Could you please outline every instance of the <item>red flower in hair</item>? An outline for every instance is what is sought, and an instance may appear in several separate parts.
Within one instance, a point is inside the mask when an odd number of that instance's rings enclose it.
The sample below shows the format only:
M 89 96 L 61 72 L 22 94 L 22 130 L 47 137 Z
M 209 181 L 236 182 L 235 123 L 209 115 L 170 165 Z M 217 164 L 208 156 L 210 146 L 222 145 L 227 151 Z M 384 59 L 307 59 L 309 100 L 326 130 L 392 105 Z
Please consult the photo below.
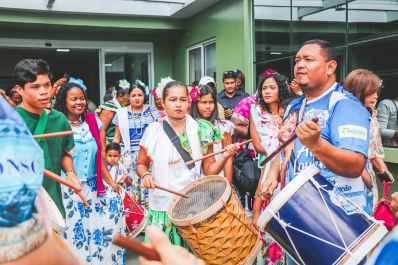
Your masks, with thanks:
M 156 89 L 155 87 L 152 91 L 152 94 L 155 98 L 156 94 Z
M 267 77 L 268 75 L 277 74 L 278 72 L 273 69 L 269 68 L 265 70 L 262 75 L 263 78 Z
M 190 97 L 192 102 L 196 102 L 199 98 L 200 96 L 200 92 L 198 88 L 197 87 L 193 87 L 190 91 Z

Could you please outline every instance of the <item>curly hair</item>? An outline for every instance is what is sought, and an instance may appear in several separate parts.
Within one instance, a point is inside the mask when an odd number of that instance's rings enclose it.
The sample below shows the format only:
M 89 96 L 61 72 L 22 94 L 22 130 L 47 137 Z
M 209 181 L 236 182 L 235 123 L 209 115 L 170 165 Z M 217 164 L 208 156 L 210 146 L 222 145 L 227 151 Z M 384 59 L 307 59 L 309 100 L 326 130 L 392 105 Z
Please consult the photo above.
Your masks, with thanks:
M 66 116 L 67 112 L 66 104 L 66 100 L 68 92 L 73 88 L 78 88 L 82 91 L 87 103 L 87 97 L 84 90 L 80 85 L 76 83 L 71 82 L 63 85 L 56 96 L 54 107 L 54 109 L 61 112 Z M 87 111 L 87 105 L 86 103 L 85 109 L 83 113 L 83 115 L 81 115 L 82 120 L 84 121 L 84 114 L 88 112 Z
M 258 85 L 256 94 L 256 98 L 258 103 L 263 110 L 265 110 L 270 113 L 269 103 L 268 105 L 264 100 L 262 96 L 262 88 L 264 83 L 267 79 L 272 78 L 276 81 L 278 88 L 278 110 L 280 106 L 281 108 L 281 102 L 291 97 L 291 96 L 288 89 L 287 77 L 283 75 L 276 73 L 275 74 L 271 74 L 266 76 L 261 79 Z

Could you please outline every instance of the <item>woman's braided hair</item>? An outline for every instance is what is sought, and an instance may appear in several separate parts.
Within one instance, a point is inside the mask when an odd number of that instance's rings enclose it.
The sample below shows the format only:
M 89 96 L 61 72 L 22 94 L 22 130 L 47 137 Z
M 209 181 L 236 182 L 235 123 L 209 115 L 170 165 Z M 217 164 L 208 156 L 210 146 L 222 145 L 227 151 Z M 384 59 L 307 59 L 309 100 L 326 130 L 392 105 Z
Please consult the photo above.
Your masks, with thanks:
M 55 100 L 54 109 L 61 112 L 65 115 L 67 114 L 66 101 L 67 95 L 69 91 L 73 88 L 78 88 L 82 91 L 87 103 L 87 98 L 84 90 L 80 85 L 76 83 L 71 82 L 63 85 L 60 89 L 57 95 Z M 84 122 L 84 115 L 87 111 L 87 105 L 86 103 L 85 109 L 83 113 L 84 114 L 80 116 Z

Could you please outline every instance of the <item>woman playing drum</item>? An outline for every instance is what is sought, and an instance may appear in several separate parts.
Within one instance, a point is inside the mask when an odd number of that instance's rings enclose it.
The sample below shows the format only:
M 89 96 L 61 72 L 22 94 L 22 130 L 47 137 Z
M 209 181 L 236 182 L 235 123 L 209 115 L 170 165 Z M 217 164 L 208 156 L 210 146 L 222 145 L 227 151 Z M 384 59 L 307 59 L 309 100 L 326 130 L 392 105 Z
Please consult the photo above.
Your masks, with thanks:
M 174 145 L 170 140 L 164 129 L 166 124 L 162 122 L 156 122 L 149 125 L 141 141 L 140 145 L 141 149 L 137 163 L 137 173 L 142 179 L 142 187 L 151 188 L 149 191 L 149 207 L 148 224 L 155 224 L 161 227 L 175 245 L 186 245 L 177 233 L 176 229 L 172 224 L 166 212 L 169 202 L 172 196 L 168 193 L 155 188 L 155 183 L 176 191 L 180 190 L 192 181 L 203 172 L 205 174 L 218 174 L 223 168 L 228 158 L 234 154 L 237 149 L 237 145 L 230 145 L 226 147 L 227 151 L 216 162 L 214 157 L 207 158 L 202 161 L 197 162 L 189 169 Z M 221 140 L 215 138 L 215 134 L 203 134 L 207 129 L 200 126 L 187 112 L 189 101 L 188 91 L 186 86 L 180 82 L 169 79 L 162 82 L 157 89 L 158 94 L 162 99 L 166 115 L 164 122 L 168 122 L 176 135 L 175 140 L 181 143 L 182 149 L 195 159 L 200 157 L 204 154 L 214 152 L 211 143 Z

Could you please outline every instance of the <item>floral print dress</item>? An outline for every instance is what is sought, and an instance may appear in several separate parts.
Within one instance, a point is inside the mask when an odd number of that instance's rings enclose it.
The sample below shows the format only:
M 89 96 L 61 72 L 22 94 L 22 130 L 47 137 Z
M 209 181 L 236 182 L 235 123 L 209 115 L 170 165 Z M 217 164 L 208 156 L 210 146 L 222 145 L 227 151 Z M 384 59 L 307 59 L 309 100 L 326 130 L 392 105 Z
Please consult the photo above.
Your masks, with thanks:
M 67 244 L 75 255 L 88 264 L 105 264 L 114 265 L 125 264 L 126 254 L 125 250 L 111 243 L 113 238 L 117 233 L 123 233 L 125 230 L 125 222 L 123 216 L 123 204 L 121 196 L 106 185 L 106 195 L 103 197 L 97 197 L 96 177 L 96 161 L 97 145 L 85 121 L 81 125 L 72 127 L 76 150 L 72 157 L 77 175 L 80 179 L 82 188 L 81 192 L 91 206 L 90 208 L 86 208 L 79 198 L 73 191 L 66 187 L 62 186 L 63 201 L 66 212 L 66 221 L 67 229 L 62 235 Z M 101 124 L 98 118 L 96 123 Z
M 377 204 L 379 196 L 377 185 L 376 176 L 372 165 L 370 159 L 378 157 L 379 158 L 384 159 L 384 149 L 382 144 L 382 140 L 380 131 L 380 127 L 377 118 L 377 111 L 373 109 L 370 125 L 369 145 L 368 154 L 368 160 L 366 166 L 367 169 L 371 178 L 372 182 L 373 190 L 367 190 L 366 196 L 368 208 L 374 210 Z
M 254 103 L 251 107 L 251 114 L 255 128 L 261 140 L 261 144 L 268 154 L 269 154 L 276 150 L 279 146 L 278 132 L 281 121 L 280 115 L 272 115 L 266 111 L 262 110 L 260 106 Z M 263 246 L 256 260 L 256 264 L 260 265 L 267 264 L 276 264 L 278 265 L 285 264 L 284 254 L 281 247 L 275 242 L 271 238 L 266 232 L 261 232 L 261 237 L 263 244 Z M 263 168 L 264 176 L 266 176 L 270 168 L 271 161 L 265 165 L 262 165 L 267 155 L 257 153 L 257 157 L 260 168 Z M 262 211 L 269 205 L 269 201 L 266 201 L 262 207 Z

